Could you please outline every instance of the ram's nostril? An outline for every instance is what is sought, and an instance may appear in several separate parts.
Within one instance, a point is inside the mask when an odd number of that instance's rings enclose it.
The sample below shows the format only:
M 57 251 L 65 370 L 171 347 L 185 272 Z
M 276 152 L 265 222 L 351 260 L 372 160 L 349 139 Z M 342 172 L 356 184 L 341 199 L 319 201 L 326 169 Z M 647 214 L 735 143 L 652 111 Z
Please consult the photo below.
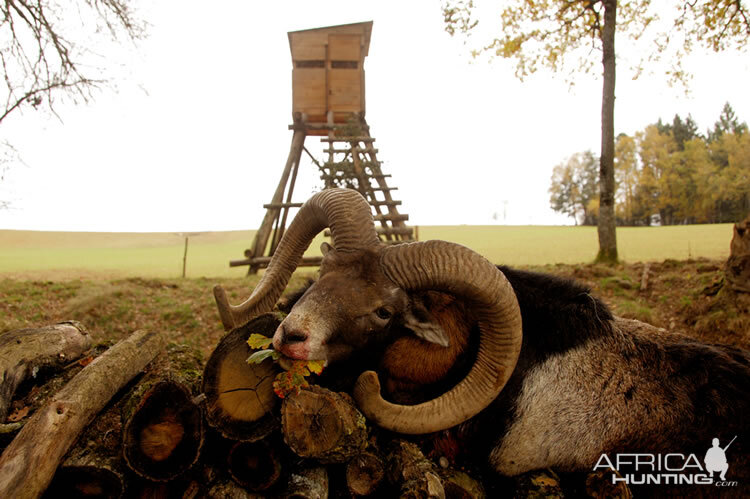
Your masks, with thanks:
M 281 342 L 284 344 L 300 343 L 306 341 L 308 337 L 306 333 L 296 330 L 291 330 L 284 328 L 282 332 Z
M 307 337 L 305 334 L 296 332 L 292 332 L 287 334 L 285 339 L 287 343 L 295 343 L 302 342 L 306 341 Z

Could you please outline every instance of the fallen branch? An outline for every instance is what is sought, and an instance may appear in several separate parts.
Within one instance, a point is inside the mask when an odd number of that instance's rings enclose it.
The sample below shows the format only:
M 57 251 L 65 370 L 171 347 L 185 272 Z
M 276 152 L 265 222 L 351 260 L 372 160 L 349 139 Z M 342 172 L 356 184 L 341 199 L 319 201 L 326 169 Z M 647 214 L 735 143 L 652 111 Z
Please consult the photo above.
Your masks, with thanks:
M 65 497 L 90 496 L 115 498 L 123 496 L 126 486 L 125 464 L 122 455 L 121 447 L 122 433 L 121 411 L 123 402 L 121 398 L 116 404 L 111 404 L 89 424 L 74 446 L 66 455 L 45 493 L 45 497 Z
M 160 334 L 140 331 L 121 341 L 91 363 L 77 375 L 44 407 L 35 413 L 0 457 L 0 497 L 33 498 L 40 496 L 49 484 L 60 461 L 78 437 L 83 429 L 119 390 L 134 377 L 157 355 L 164 345 L 164 337 Z
M 84 326 L 77 322 L 71 321 L 43 327 L 14 330 L 0 335 L 0 424 L 6 421 L 13 396 L 18 386 L 29 377 L 35 377 L 40 370 L 47 368 L 59 368 L 78 358 L 91 347 L 91 338 Z

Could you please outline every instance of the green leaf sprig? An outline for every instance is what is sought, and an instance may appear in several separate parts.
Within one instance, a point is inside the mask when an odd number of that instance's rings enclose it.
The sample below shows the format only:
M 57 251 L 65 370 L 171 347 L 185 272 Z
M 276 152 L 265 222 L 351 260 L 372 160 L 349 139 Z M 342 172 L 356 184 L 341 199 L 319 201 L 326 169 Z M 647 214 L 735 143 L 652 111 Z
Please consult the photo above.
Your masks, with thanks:
M 312 361 L 294 360 L 289 363 L 289 367 L 277 375 L 273 383 L 274 391 L 278 397 L 285 398 L 289 393 L 293 392 L 298 393 L 301 388 L 309 386 L 309 383 L 306 378 L 312 374 L 321 374 L 325 366 L 325 361 Z M 252 348 L 257 350 L 248 357 L 247 362 L 251 364 L 259 364 L 270 358 L 274 361 L 277 361 L 283 357 L 280 353 L 267 347 L 272 346 L 272 339 L 263 335 L 252 333 L 246 342 Z

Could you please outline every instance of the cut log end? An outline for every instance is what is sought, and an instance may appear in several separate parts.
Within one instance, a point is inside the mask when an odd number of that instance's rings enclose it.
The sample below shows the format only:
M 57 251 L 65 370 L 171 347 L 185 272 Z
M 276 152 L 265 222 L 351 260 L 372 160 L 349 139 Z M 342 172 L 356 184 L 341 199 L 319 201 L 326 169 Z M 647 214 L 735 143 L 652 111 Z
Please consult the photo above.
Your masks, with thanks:
M 124 455 L 129 467 L 142 477 L 157 481 L 169 480 L 183 472 L 196 461 L 203 443 L 204 432 L 200 408 L 192 403 L 192 394 L 180 384 L 165 380 L 152 385 L 145 393 L 134 395 L 140 397 L 137 408 L 128 419 L 124 428 L 123 445 Z
M 38 497 L 47 489 L 62 459 L 78 438 L 83 430 L 119 390 L 141 371 L 158 353 L 164 346 L 164 337 L 151 332 L 139 331 L 118 343 L 82 370 L 43 407 L 34 414 L 0 457 L 0 489 L 5 497 Z
M 163 461 L 169 458 L 182 440 L 185 434 L 185 429 L 182 423 L 178 421 L 174 411 L 167 407 L 156 421 L 149 424 L 142 429 L 139 438 L 140 449 L 143 455 L 154 461 L 159 462 Z
M 224 417 L 242 422 L 250 423 L 260 419 L 274 408 L 276 401 L 272 385 L 276 372 L 270 362 L 265 362 L 259 365 L 249 365 L 246 360 L 250 352 L 243 349 L 227 354 L 222 368 L 218 373 L 217 391 L 218 397 L 215 403 L 217 409 L 221 411 Z
M 281 475 L 281 463 L 274 448 L 265 441 L 259 442 L 239 442 L 232 447 L 228 458 L 229 472 L 233 480 L 247 489 L 254 491 L 263 491 L 274 485 Z
M 248 364 L 247 359 L 253 351 L 247 344 L 248 337 L 254 333 L 271 337 L 275 331 L 280 321 L 270 313 L 256 318 L 243 327 L 233 330 L 223 338 L 209 358 L 204 369 L 202 390 L 206 397 L 206 416 L 208 423 L 226 437 L 234 440 L 249 441 L 261 439 L 279 426 L 272 413 L 279 402 L 273 390 L 273 381 L 279 370 L 272 362 L 268 361 L 258 364 Z
M 360 453 L 366 445 L 367 431 L 364 417 L 356 408 L 351 398 L 317 386 L 311 386 L 286 398 L 282 406 L 282 424 L 284 439 L 288 446 L 299 456 L 315 458 L 322 462 L 345 462 Z

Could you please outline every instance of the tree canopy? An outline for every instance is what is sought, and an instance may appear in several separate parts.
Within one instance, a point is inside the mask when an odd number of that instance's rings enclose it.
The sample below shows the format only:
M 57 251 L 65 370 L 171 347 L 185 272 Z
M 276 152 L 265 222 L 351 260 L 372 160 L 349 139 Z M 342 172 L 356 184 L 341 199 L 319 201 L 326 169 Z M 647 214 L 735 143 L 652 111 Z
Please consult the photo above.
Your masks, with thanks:
M 596 225 L 598 210 L 598 167 L 599 159 L 591 150 L 573 154 L 568 160 L 554 167 L 551 184 L 549 189 L 550 195 L 550 203 L 553 210 L 571 216 L 576 224 L 580 223 L 584 225 Z
M 727 102 L 713 128 L 702 135 L 690 115 L 685 119 L 676 114 L 671 124 L 664 124 L 661 120 L 630 136 L 621 133 L 617 138 L 615 160 L 617 210 L 616 215 L 618 225 L 648 225 L 655 214 L 663 224 L 706 223 L 731 222 L 744 218 L 750 211 L 750 135 L 747 124 L 736 117 L 731 105 Z M 580 194 L 583 190 L 582 175 L 575 175 L 578 158 L 593 154 L 588 152 L 574 154 L 570 159 L 554 168 L 550 186 L 550 204 L 553 210 L 576 217 L 576 223 L 593 224 L 595 220 L 590 216 L 582 217 L 583 211 Z M 586 214 L 593 213 L 590 205 Z
M 489 21 L 497 23 L 500 35 L 483 41 L 471 50 L 474 57 L 484 54 L 515 60 L 516 76 L 522 79 L 542 69 L 565 73 L 569 78 L 582 72 L 591 72 L 599 61 L 591 54 L 603 51 L 602 32 L 604 24 L 603 12 L 606 2 L 602 0 L 505 0 L 498 3 L 502 6 L 498 19 Z M 716 51 L 746 48 L 750 37 L 750 12 L 745 0 L 676 0 L 666 10 L 662 4 L 656 5 L 650 0 L 617 1 L 616 33 L 632 43 L 641 42 L 650 49 L 640 60 L 632 61 L 633 76 L 637 77 L 649 63 L 660 61 L 666 64 L 665 71 L 672 81 L 686 82 L 686 74 L 681 64 L 684 55 L 693 51 L 697 46 Z M 454 0 L 443 3 L 443 12 L 446 30 L 450 34 L 469 34 L 479 26 L 480 20 L 475 17 L 476 6 L 473 0 Z M 670 57 L 665 63 L 661 56 L 669 51 Z
M 602 133 L 601 137 L 598 233 L 599 247 L 598 261 L 617 262 L 617 250 L 615 226 L 615 178 L 614 167 L 615 145 L 614 115 L 616 69 L 615 35 L 626 36 L 633 42 L 641 40 L 659 17 L 650 0 L 619 1 L 615 0 L 506 0 L 499 16 L 500 34 L 484 45 L 474 50 L 474 55 L 484 53 L 515 60 L 517 77 L 522 79 L 542 68 L 558 72 L 568 69 L 571 73 L 590 72 L 598 59 L 591 54 L 601 54 L 602 72 Z M 750 36 L 750 22 L 742 0 L 694 0 L 678 2 L 673 25 L 653 35 L 652 48 L 634 67 L 635 76 L 641 71 L 644 63 L 658 59 L 674 42 L 674 34 L 679 34 L 678 53 L 689 53 L 696 42 L 716 50 L 732 47 L 745 47 Z M 473 18 L 475 7 L 473 0 L 448 0 L 443 7 L 446 30 L 452 35 L 458 33 L 468 34 L 478 26 L 480 20 Z M 685 74 L 679 65 L 680 57 L 675 57 L 666 71 L 672 80 L 685 81 Z
M 6 0 L 0 3 L 0 58 L 3 80 L 0 90 L 3 106 L 0 110 L 0 125 L 5 124 L 8 117 L 17 114 L 25 108 L 36 110 L 45 109 L 55 114 L 55 101 L 63 95 L 88 102 L 93 90 L 107 82 L 106 69 L 107 43 L 115 45 L 125 40 L 134 41 L 144 36 L 145 24 L 135 16 L 132 0 Z M 18 151 L 8 141 L 0 141 L 0 183 L 11 166 L 22 163 Z M 9 207 L 7 199 L 0 199 L 0 209 Z
M 54 103 L 57 96 L 65 94 L 85 100 L 90 98 L 92 89 L 104 83 L 102 44 L 107 41 L 136 40 L 144 35 L 144 23 L 135 16 L 132 3 L 124 0 L 7 0 L 0 3 L 0 58 L 3 74 L 2 95 L 4 106 L 0 111 L 0 124 L 14 112 L 27 105 L 33 108 L 45 107 L 54 112 Z

